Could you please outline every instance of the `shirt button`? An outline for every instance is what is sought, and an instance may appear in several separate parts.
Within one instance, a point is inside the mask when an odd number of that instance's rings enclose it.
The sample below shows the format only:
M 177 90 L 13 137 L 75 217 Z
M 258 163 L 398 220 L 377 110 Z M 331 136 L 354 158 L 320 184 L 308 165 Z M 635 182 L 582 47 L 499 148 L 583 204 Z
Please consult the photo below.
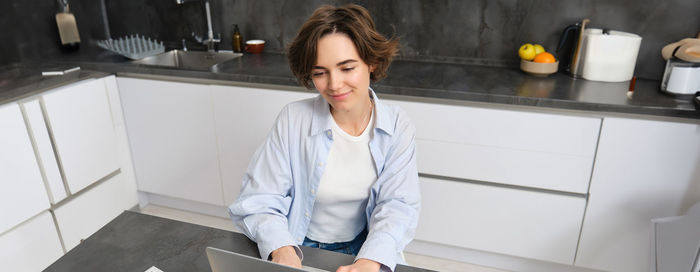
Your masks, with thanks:
M 309 191 L 313 194 L 315 194 L 315 190 L 313 189 L 312 189 Z
M 306 215 L 304 216 L 309 217 L 309 213 L 308 212 L 304 214 Z
M 323 162 L 320 162 L 319 165 L 320 166 L 322 167 L 323 166 Z
M 332 135 L 331 131 L 328 131 L 327 134 L 330 138 Z

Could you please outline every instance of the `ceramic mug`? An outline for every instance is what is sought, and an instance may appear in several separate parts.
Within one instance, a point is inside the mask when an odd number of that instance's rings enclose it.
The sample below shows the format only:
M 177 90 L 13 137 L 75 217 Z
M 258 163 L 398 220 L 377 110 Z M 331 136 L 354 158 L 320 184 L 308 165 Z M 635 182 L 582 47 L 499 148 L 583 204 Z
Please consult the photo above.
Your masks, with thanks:
M 261 54 L 263 50 L 265 45 L 265 41 L 263 40 L 250 40 L 246 41 L 245 51 L 249 53 L 256 54 Z

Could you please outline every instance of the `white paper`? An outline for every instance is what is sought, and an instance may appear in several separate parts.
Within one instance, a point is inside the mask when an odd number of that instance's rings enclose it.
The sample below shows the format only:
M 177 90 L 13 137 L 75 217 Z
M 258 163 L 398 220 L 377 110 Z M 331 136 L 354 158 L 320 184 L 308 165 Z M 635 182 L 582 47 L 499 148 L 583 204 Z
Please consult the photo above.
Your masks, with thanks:
M 147 272 L 164 272 L 158 268 L 154 266 L 152 266 L 146 270 L 144 271 Z

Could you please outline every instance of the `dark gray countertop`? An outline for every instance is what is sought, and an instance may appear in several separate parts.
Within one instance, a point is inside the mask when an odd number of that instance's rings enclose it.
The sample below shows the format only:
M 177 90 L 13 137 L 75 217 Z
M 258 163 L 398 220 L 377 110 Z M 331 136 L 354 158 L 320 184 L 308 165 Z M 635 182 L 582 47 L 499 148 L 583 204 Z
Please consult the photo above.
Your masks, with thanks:
M 18 100 L 27 97 L 58 87 L 90 78 L 96 78 L 103 77 L 110 74 L 104 72 L 80 70 L 57 76 L 42 76 L 42 71 L 61 71 L 78 66 L 76 65 L 65 64 L 36 66 L 30 66 L 15 64 L 2 67 L 0 67 L 0 104 Z
M 241 234 L 133 212 L 125 211 L 97 232 L 81 243 L 51 265 L 44 271 L 144 271 L 154 265 L 164 272 L 183 271 L 193 272 L 200 271 L 211 271 L 205 251 L 206 247 L 210 246 L 259 258 L 256 244 Z M 353 263 L 354 256 L 313 248 L 301 247 L 304 255 L 304 265 L 331 271 L 335 271 L 338 266 Z M 396 272 L 431 271 L 414 267 L 398 265 Z
M 691 98 L 677 98 L 659 92 L 659 80 L 638 79 L 632 97 L 627 96 L 629 82 L 615 83 L 597 82 L 572 78 L 561 72 L 542 78 L 530 76 L 515 68 L 485 66 L 454 61 L 395 60 L 390 68 L 387 78 L 372 85 L 376 92 L 409 97 L 413 99 L 432 98 L 459 101 L 466 101 L 583 111 L 639 114 L 646 115 L 700 119 L 700 112 L 692 102 Z M 132 64 L 122 57 L 103 50 L 88 47 L 81 52 L 52 60 L 50 65 L 79 65 L 82 69 L 102 73 L 155 75 L 172 77 L 231 81 L 246 83 L 279 85 L 298 87 L 296 80 L 289 70 L 285 55 L 276 53 L 266 53 L 259 55 L 247 54 L 240 58 L 223 63 L 209 70 L 188 70 Z M 22 74 L 12 74 L 2 73 L 0 77 L 0 82 L 11 81 L 4 86 L 0 84 L 0 103 L 11 101 L 13 96 L 19 96 L 33 88 L 44 88 L 59 79 L 37 81 L 37 85 L 12 83 L 17 80 L 27 83 Z M 24 63 L 13 68 L 25 67 L 30 70 L 47 64 Z M 6 90 L 21 85 L 21 90 Z M 88 72 L 81 72 L 81 76 L 87 76 Z

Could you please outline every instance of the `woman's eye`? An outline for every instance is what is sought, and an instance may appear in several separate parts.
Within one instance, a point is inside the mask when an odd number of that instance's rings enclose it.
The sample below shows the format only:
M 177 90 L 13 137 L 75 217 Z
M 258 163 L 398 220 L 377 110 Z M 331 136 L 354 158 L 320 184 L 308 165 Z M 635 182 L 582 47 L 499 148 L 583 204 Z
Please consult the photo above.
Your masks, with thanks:
M 346 72 L 354 70 L 355 67 L 346 67 L 348 68 L 344 68 L 341 70 Z
M 313 74 L 312 72 L 312 77 L 318 77 L 324 75 L 324 73 L 322 72 L 314 72 Z

